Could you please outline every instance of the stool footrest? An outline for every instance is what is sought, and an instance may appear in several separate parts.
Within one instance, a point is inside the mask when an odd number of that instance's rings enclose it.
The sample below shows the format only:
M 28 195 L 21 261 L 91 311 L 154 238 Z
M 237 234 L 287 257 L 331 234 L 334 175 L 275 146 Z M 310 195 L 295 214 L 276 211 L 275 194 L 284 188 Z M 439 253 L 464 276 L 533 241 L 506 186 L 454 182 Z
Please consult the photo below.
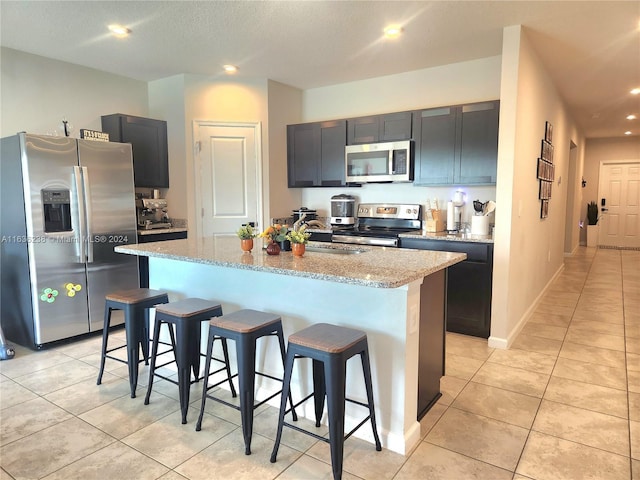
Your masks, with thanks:
M 329 443 L 330 439 L 327 438 L 314 433 L 310 431 L 284 421 L 283 425 L 289 427 L 302 433 L 305 433 L 311 436 Z M 363 420 L 343 437 L 345 441 L 362 426 L 371 419 L 371 415 L 367 415 Z M 308 400 L 314 397 L 314 393 L 312 392 L 297 403 L 292 406 L 294 408 L 299 406 Z M 357 401 L 349 398 L 345 398 L 345 401 L 356 404 L 368 408 L 368 404 Z M 284 410 L 286 415 L 293 409 Z
M 128 363 L 127 361 L 113 356 L 107 355 L 105 355 L 105 358 L 109 358 L 109 359 L 117 361 L 121 363 L 127 364 Z M 138 363 L 145 361 L 144 360 L 144 359 L 141 360 L 140 359 Z
M 165 380 L 169 382 L 179 386 L 179 382 L 173 379 L 167 377 L 161 374 L 155 373 L 154 372 L 154 376 L 156 376 Z M 198 382 L 204 377 L 199 377 L 199 378 L 192 380 L 188 381 L 190 385 Z M 161 367 L 156 367 L 159 368 Z
M 330 443 L 330 439 L 310 431 L 302 428 L 296 425 L 291 424 L 287 422 L 283 422 L 283 425 L 293 429 L 300 432 L 308 435 L 313 437 L 326 443 Z
M 212 385 L 208 385 L 206 391 L 207 392 L 216 387 L 224 383 L 227 383 L 232 379 L 238 376 L 237 374 L 230 376 L 230 379 L 226 378 Z M 225 370 L 225 367 L 211 373 L 210 375 L 212 375 L 220 372 Z M 208 394 L 207 393 L 207 397 L 209 398 L 216 399 Z

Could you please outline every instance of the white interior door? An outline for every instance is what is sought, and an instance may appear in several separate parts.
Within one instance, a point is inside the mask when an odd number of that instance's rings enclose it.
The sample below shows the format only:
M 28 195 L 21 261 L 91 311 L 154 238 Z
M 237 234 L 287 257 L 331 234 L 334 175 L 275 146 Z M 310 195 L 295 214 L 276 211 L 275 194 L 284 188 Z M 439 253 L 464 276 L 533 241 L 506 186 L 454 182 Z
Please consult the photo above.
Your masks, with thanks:
M 599 196 L 600 201 L 599 236 L 599 245 L 604 246 L 640 248 L 640 162 L 612 162 L 610 163 L 602 163 L 600 167 Z
M 198 121 L 194 123 L 194 136 L 198 161 L 195 183 L 197 189 L 196 200 L 200 210 L 198 225 L 198 234 L 204 236 L 222 233 L 233 233 L 243 224 L 250 222 L 257 222 L 261 215 L 261 144 L 259 123 L 219 123 Z

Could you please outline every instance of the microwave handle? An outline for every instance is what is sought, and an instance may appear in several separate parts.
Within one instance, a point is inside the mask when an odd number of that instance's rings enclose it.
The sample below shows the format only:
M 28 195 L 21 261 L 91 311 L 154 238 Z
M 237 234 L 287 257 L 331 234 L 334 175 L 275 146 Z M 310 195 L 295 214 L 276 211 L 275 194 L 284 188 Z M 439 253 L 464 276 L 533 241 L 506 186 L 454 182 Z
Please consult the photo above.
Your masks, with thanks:
M 390 172 L 391 174 L 395 174 L 396 170 L 396 159 L 394 153 L 395 150 L 393 149 L 389 149 L 389 153 L 390 159 L 389 157 L 390 163 L 390 168 L 391 166 Z

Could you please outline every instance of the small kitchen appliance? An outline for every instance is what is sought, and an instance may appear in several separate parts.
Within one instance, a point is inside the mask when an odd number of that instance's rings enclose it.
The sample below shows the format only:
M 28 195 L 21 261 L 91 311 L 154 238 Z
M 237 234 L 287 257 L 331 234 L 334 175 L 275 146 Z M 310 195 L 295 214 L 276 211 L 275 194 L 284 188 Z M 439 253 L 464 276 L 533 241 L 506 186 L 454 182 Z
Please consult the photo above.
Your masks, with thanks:
M 314 209 L 309 209 L 306 207 L 301 207 L 293 211 L 293 223 L 299 222 L 302 217 L 302 221 L 300 223 L 304 222 L 307 223 L 310 221 L 317 219 L 317 211 Z
M 465 195 L 463 191 L 457 190 L 454 194 L 453 201 L 448 202 L 447 221 L 447 232 L 459 232 L 461 228 L 462 209 L 465 203 Z
M 171 223 L 169 222 L 167 210 L 167 200 L 158 198 L 142 198 L 136 200 L 136 205 L 138 224 L 139 228 L 146 229 L 171 228 Z
M 367 203 L 359 205 L 357 211 L 357 222 L 354 228 L 342 230 L 333 233 L 332 242 L 338 243 L 372 245 L 394 247 L 399 247 L 399 237 L 401 233 L 420 233 L 422 226 L 421 204 L 405 204 Z
M 355 197 L 345 194 L 331 196 L 331 214 L 330 223 L 333 225 L 355 225 Z

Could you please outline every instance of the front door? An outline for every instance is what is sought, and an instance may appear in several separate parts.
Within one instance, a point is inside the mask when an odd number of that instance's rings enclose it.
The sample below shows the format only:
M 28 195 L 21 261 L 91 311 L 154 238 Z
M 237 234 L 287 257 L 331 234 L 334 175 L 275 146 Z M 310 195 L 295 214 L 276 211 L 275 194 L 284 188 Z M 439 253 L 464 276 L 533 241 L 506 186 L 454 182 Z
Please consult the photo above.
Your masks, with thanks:
M 227 123 L 199 121 L 194 123 L 194 137 L 196 144 L 196 203 L 199 209 L 198 222 L 198 235 L 205 236 L 222 233 L 234 233 L 243 224 L 250 222 L 257 222 L 261 216 L 261 156 L 260 123 Z
M 640 248 L 640 163 L 632 162 L 611 162 L 601 164 L 600 169 L 599 196 L 600 209 L 599 226 L 599 246 L 623 247 L 632 248 Z

